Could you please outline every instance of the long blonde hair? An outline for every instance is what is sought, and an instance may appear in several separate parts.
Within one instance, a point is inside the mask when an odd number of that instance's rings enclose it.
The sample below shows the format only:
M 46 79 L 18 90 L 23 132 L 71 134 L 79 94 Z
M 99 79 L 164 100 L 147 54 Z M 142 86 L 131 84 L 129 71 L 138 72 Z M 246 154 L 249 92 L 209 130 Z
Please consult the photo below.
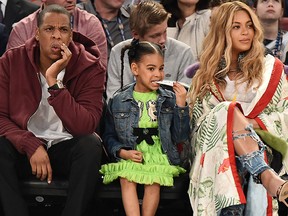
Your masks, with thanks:
M 234 14 L 238 11 L 246 11 L 250 17 L 253 24 L 254 32 L 254 38 L 250 50 L 247 51 L 242 59 L 239 63 L 238 67 L 242 72 L 236 77 L 241 79 L 240 83 L 244 82 L 248 83 L 247 88 L 251 87 L 254 81 L 258 81 L 259 85 L 262 83 L 263 63 L 265 50 L 262 42 L 263 40 L 263 31 L 260 23 L 257 17 L 250 7 L 243 3 L 238 1 L 228 2 L 221 5 L 218 9 L 217 13 L 213 16 L 211 18 L 210 30 L 203 43 L 203 51 L 200 58 L 200 65 L 198 70 L 193 78 L 189 93 L 188 95 L 190 106 L 193 107 L 198 97 L 201 100 L 209 90 L 209 86 L 214 80 L 221 88 L 225 88 L 227 83 L 226 83 L 225 79 L 230 67 L 232 59 L 232 41 L 230 33 L 232 28 L 232 23 L 234 18 Z M 222 57 L 225 59 L 226 64 L 226 68 L 218 68 Z

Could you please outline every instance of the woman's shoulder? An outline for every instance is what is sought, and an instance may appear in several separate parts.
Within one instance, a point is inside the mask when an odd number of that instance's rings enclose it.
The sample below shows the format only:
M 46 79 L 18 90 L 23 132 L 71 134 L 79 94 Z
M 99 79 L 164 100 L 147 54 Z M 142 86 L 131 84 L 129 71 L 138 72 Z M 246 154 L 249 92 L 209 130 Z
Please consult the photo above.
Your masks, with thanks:
M 211 9 L 201 9 L 203 10 L 199 10 L 198 9 L 197 14 L 202 15 L 204 15 L 208 16 L 209 15 L 210 17 L 211 13 Z
M 211 11 L 210 9 L 204 9 L 202 10 L 197 11 L 197 14 L 196 12 L 198 19 L 206 20 L 209 20 L 210 23 Z

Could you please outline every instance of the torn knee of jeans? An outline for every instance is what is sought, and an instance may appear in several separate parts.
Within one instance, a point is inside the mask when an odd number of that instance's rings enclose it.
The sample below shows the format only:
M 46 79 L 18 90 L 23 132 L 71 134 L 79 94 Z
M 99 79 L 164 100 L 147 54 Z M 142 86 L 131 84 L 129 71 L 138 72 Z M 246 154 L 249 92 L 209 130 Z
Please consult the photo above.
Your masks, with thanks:
M 266 146 L 264 144 L 253 128 L 253 126 L 252 124 L 248 124 L 244 129 L 244 130 L 233 131 L 232 133 L 233 137 L 233 140 L 242 139 L 246 140 L 245 139 L 245 137 L 249 137 L 251 138 L 259 145 L 260 149 Z
M 242 130 L 233 131 L 232 133 L 233 137 L 233 140 L 240 139 L 244 139 L 245 141 L 245 137 L 249 136 L 250 138 L 252 135 L 252 125 L 250 124 L 247 126 Z

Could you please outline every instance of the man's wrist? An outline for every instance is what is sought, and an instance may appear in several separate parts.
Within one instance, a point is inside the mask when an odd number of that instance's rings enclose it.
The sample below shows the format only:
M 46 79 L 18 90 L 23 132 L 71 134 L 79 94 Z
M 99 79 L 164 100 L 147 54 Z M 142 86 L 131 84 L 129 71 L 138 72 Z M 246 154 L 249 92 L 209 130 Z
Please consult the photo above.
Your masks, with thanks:
M 61 80 L 57 80 L 57 82 L 53 85 L 48 88 L 48 90 L 57 90 L 65 88 L 65 87 L 62 82 Z

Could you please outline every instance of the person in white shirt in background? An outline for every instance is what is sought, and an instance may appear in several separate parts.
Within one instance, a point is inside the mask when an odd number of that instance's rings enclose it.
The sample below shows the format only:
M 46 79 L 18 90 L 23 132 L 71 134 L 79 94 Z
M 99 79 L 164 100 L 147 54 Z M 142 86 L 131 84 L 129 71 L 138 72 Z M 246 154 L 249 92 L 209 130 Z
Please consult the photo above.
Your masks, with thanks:
M 194 61 L 198 61 L 200 55 L 202 51 L 202 45 L 204 38 L 207 34 L 209 30 L 209 27 L 211 11 L 208 9 L 208 1 L 204 0 L 160 0 L 167 12 L 171 13 L 172 15 L 168 22 L 167 36 L 174 38 L 180 41 L 185 43 L 190 46 Z
M 86 0 L 85 2 L 81 2 L 76 6 L 90 13 L 95 15 L 100 20 L 107 39 L 108 53 L 108 60 L 109 58 L 110 52 L 113 46 L 124 40 L 132 38 L 129 23 L 130 11 L 130 7 L 123 5 L 125 0 Z
M 284 7 L 285 3 L 284 0 L 255 0 L 254 5 L 255 11 L 261 23 L 264 30 L 264 40 L 263 42 L 266 47 L 271 50 L 274 56 L 279 58 L 284 64 L 288 64 L 287 54 L 288 48 L 288 33 L 280 28 L 280 20 L 283 16 L 284 12 Z

